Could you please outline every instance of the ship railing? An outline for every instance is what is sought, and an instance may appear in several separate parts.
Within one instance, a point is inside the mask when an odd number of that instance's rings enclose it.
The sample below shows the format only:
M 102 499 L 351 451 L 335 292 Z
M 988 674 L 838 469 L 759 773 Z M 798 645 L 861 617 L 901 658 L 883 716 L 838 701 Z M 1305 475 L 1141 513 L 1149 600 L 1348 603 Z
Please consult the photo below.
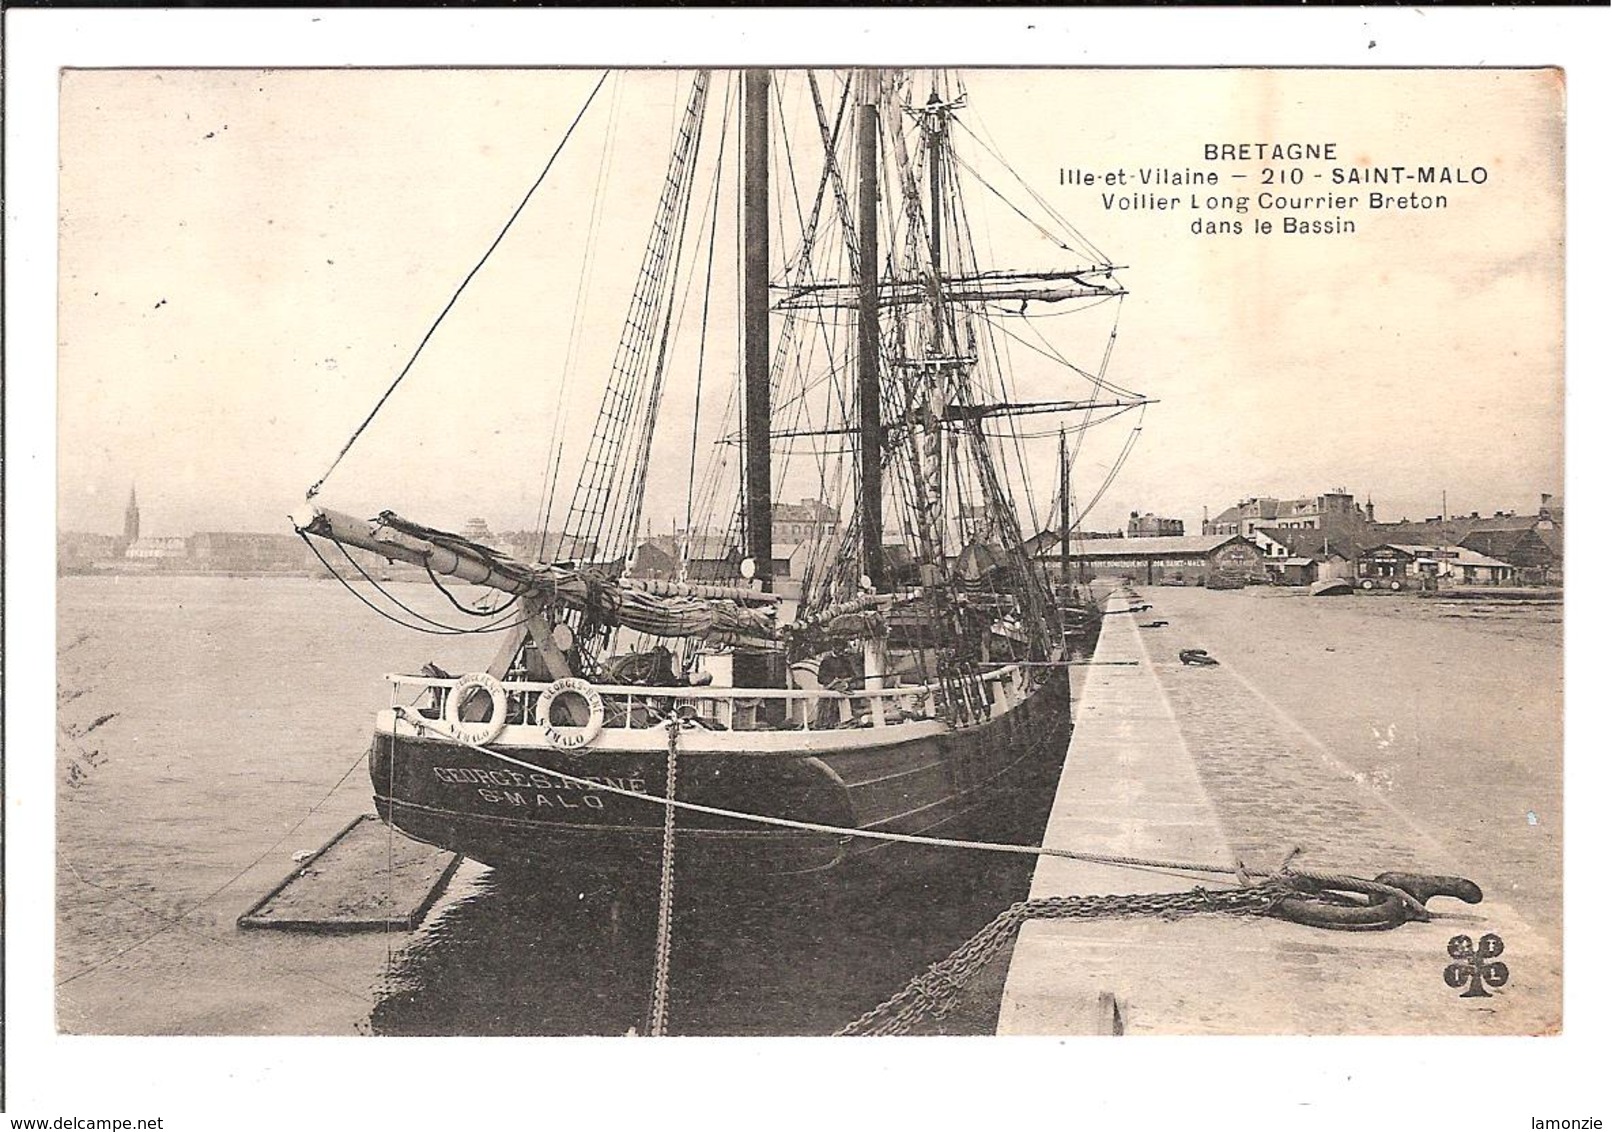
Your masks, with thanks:
M 604 703 L 606 728 L 645 729 L 659 726 L 669 717 L 680 714 L 702 725 L 732 730 L 781 729 L 816 731 L 885 726 L 937 718 L 936 705 L 944 701 L 938 684 L 899 684 L 879 689 L 796 689 L 622 685 L 591 684 Z M 421 675 L 389 674 L 392 707 L 410 705 L 428 718 L 441 718 L 446 699 L 459 680 Z M 1013 705 L 1023 687 L 1023 671 L 1011 665 L 979 675 L 978 679 L 993 716 Z M 512 723 L 537 722 L 537 702 L 551 684 L 545 681 L 506 680 L 501 683 L 507 698 L 506 718 Z

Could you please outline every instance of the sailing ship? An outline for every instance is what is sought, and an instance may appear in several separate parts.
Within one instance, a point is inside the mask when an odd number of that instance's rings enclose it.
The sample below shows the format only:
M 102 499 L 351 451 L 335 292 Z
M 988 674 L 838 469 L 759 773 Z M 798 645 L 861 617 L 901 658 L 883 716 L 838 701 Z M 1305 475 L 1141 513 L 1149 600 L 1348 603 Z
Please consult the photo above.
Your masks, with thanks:
M 302 535 L 422 568 L 436 581 L 482 585 L 499 600 L 489 608 L 454 605 L 509 627 L 484 672 L 389 675 L 393 701 L 376 720 L 369 765 L 377 813 L 401 833 L 501 868 L 636 873 L 660 861 L 673 800 L 678 861 L 714 862 L 726 876 L 819 873 L 898 859 L 908 837 L 994 837 L 1001 806 L 1036 788 L 1043 815 L 1070 736 L 1070 643 L 1062 624 L 1079 584 L 1052 575 L 1031 556 L 1055 520 L 1033 514 L 1024 424 L 1058 418 L 1062 435 L 1148 403 L 1105 377 L 1115 337 L 1107 330 L 1098 365 L 1085 369 L 1064 357 L 1031 319 L 1071 309 L 1116 308 L 1124 292 L 1114 267 L 1024 182 L 995 188 L 957 148 L 969 92 L 959 76 L 882 70 L 844 74 L 689 71 L 647 244 L 561 538 L 521 555 L 384 511 L 367 520 L 324 506 L 316 483 L 295 522 Z M 666 389 L 710 370 L 704 336 L 693 364 L 676 341 L 690 297 L 709 305 L 725 165 L 737 149 L 738 328 L 731 430 L 690 448 L 738 452 L 691 486 L 671 577 L 638 562 L 649 465 Z M 979 262 L 965 200 L 976 182 L 1007 202 L 1061 261 L 1037 270 L 996 268 Z M 772 513 L 775 489 L 802 461 L 842 522 L 820 523 L 789 559 L 798 598 L 778 593 Z M 1081 395 L 1038 402 L 1018 398 L 1006 353 L 1027 342 L 1053 385 Z M 695 569 L 699 510 L 732 547 L 726 577 Z M 740 111 L 735 143 L 712 92 L 724 82 Z M 1066 561 L 1072 495 L 1065 485 L 1056 500 Z M 787 102 L 809 127 L 771 133 Z

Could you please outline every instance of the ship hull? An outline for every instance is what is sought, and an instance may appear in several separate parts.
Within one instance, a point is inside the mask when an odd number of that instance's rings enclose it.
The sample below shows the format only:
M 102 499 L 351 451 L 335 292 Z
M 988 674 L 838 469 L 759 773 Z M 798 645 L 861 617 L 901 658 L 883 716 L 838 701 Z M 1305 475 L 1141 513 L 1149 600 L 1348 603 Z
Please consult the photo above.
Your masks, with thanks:
M 869 732 L 846 736 L 830 748 L 768 732 L 765 742 L 747 743 L 747 731 L 692 737 L 679 745 L 677 800 L 839 829 L 940 837 L 1037 842 L 1070 736 L 1069 685 L 1066 671 L 1053 667 L 1021 703 L 986 722 L 954 729 L 937 727 L 893 741 Z M 375 734 L 369 762 L 377 812 L 401 833 L 502 869 L 626 879 L 656 875 L 662 854 L 665 808 L 645 796 L 666 796 L 666 751 L 594 749 L 564 752 L 544 746 L 490 746 L 498 758 L 443 739 L 384 728 Z M 840 833 L 773 826 L 681 809 L 675 815 L 678 870 L 730 880 L 811 874 L 894 873 L 945 856 L 923 846 Z

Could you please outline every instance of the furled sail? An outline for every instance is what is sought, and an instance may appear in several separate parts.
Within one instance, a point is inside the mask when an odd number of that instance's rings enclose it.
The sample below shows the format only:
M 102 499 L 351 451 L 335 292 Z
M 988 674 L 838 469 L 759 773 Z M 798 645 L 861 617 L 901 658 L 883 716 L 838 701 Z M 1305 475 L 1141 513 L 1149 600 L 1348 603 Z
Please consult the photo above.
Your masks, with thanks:
M 600 568 L 522 562 L 466 538 L 408 521 L 388 511 L 368 522 L 316 506 L 296 521 L 299 530 L 421 567 L 438 576 L 451 577 L 528 599 L 540 608 L 572 610 L 604 628 L 622 627 L 661 637 L 701 639 L 709 643 L 776 652 L 781 646 L 772 597 L 758 592 L 752 605 L 737 599 L 649 591 L 615 579 Z

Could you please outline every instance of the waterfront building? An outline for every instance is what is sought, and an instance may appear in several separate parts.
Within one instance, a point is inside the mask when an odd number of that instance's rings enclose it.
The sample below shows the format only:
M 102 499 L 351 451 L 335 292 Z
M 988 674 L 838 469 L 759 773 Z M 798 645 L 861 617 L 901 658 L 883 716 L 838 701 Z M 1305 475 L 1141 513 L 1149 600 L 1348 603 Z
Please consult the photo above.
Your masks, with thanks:
M 1454 583 L 1466 585 L 1501 585 L 1516 581 L 1518 572 L 1517 568 L 1508 563 L 1487 556 L 1465 547 L 1457 547 L 1456 557 L 1444 561 L 1445 573 L 1441 575 Z
M 162 537 L 140 537 L 131 542 L 124 551 L 123 557 L 131 562 L 152 563 L 176 563 L 187 559 L 189 555 L 187 541 L 184 537 L 172 536 Z
M 1510 565 L 1516 572 L 1516 580 L 1525 584 L 1562 584 L 1563 546 L 1559 530 L 1532 526 L 1524 529 L 1513 529 L 1480 527 L 1469 532 L 1459 545 L 1465 550 Z
M 1446 545 L 1383 544 L 1363 551 L 1358 564 L 1360 587 L 1364 589 L 1380 588 L 1392 591 L 1454 584 L 1467 585 L 1501 585 L 1518 581 L 1520 572 L 1515 566 L 1467 547 Z
M 1355 561 L 1360 552 L 1359 544 L 1351 532 L 1301 528 L 1258 528 L 1251 537 L 1264 555 L 1267 572 L 1277 584 L 1308 584 L 1314 581 L 1352 578 L 1355 574 Z
M 302 540 L 293 534 L 245 532 L 200 532 L 190 536 L 188 554 L 191 566 L 206 572 L 261 573 L 298 573 L 318 569 L 319 563 Z
M 1429 588 L 1441 574 L 1446 573 L 1445 563 L 1459 555 L 1455 546 L 1393 543 L 1369 547 L 1362 552 L 1357 563 L 1357 585 L 1363 589 L 1385 589 L 1396 591 L 1412 588 Z
M 1134 538 L 1145 537 L 1173 537 L 1185 535 L 1185 525 L 1184 520 L 1157 516 L 1150 512 L 1144 515 L 1132 510 L 1127 523 L 1126 537 Z
M 1071 542 L 1070 561 L 1081 579 L 1103 576 L 1125 577 L 1137 584 L 1160 585 L 1203 585 L 1211 574 L 1257 581 L 1264 578 L 1263 556 L 1253 541 L 1239 534 L 1197 535 Z M 1059 542 L 1036 539 L 1036 557 L 1054 571 L 1060 566 L 1061 556 Z
M 57 572 L 62 575 L 91 573 L 104 568 L 108 560 L 120 557 L 125 544 L 117 536 L 93 532 L 80 532 L 64 531 L 57 534 Z
M 1535 512 L 1496 511 L 1487 517 L 1475 511 L 1462 516 L 1431 517 L 1418 522 L 1406 520 L 1390 524 L 1375 524 L 1369 529 L 1370 545 L 1394 544 L 1462 548 L 1514 567 L 1514 581 L 1523 584 L 1562 584 L 1564 510 L 1560 495 L 1542 494 L 1540 508 Z

